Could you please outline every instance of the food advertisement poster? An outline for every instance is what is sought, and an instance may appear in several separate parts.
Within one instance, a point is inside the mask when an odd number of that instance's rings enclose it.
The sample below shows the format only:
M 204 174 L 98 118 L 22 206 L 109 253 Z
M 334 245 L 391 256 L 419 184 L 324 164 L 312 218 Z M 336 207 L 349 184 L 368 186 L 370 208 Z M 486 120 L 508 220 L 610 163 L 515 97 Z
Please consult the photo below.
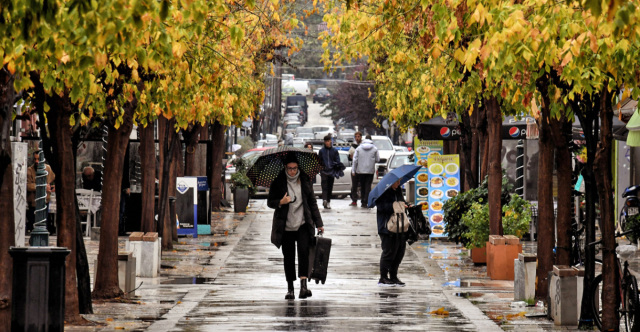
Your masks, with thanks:
M 443 207 L 445 202 L 449 199 L 457 196 L 460 190 L 460 172 L 459 155 L 441 155 L 429 156 L 427 165 L 428 177 L 428 218 L 432 232 L 431 237 L 442 237 L 446 236 L 445 232 Z
M 422 211 L 426 219 L 428 219 L 429 205 L 428 190 L 429 176 L 427 166 L 428 158 L 431 156 L 438 156 L 442 155 L 443 147 L 443 141 L 433 140 L 419 140 L 416 136 L 414 143 L 414 149 L 416 154 L 415 163 L 417 165 L 423 166 L 415 176 L 415 187 L 416 191 L 415 196 L 415 205 L 422 205 Z

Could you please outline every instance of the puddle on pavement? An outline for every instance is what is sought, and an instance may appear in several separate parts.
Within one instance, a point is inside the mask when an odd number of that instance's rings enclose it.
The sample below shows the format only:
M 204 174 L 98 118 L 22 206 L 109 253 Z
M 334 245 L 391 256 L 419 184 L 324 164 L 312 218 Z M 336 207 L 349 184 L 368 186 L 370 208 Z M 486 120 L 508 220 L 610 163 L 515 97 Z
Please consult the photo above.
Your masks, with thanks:
M 160 282 L 160 284 L 204 284 L 211 283 L 216 279 L 212 278 L 192 277 L 181 277 L 177 278 L 173 278 L 166 280 Z
M 473 298 L 478 298 L 483 296 L 484 295 L 483 293 L 471 292 L 461 292 L 459 293 L 455 293 L 456 296 L 466 298 L 468 299 Z
M 454 281 L 449 281 L 444 283 L 442 286 L 445 287 L 447 286 L 460 287 L 460 279 L 458 279 Z
M 218 242 L 202 242 L 198 243 L 198 245 L 206 247 L 215 247 L 226 246 L 227 244 L 227 242 L 225 241 L 222 241 Z

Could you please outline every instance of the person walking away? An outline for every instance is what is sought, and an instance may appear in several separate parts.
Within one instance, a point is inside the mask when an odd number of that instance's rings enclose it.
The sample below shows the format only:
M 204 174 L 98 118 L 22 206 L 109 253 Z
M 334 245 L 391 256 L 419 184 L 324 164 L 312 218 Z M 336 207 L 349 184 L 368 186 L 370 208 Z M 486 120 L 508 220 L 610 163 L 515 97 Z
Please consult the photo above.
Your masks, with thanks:
M 332 139 L 331 135 L 326 135 L 324 138 L 324 146 L 319 150 L 319 155 L 325 166 L 321 173 L 321 181 L 323 204 L 324 209 L 331 209 L 330 202 L 332 195 L 334 180 L 336 177 L 340 177 L 339 171 L 340 165 L 343 171 L 345 166 L 339 161 L 339 151 L 332 146 Z
M 319 233 L 324 232 L 323 224 L 311 182 L 307 174 L 298 169 L 298 162 L 294 155 L 289 155 L 285 161 L 285 168 L 274 181 L 271 185 L 267 202 L 269 207 L 275 209 L 273 219 L 271 238 L 271 242 L 278 248 L 282 247 L 282 251 L 284 258 L 284 267 L 288 288 L 285 299 L 291 300 L 295 298 L 293 284 L 296 279 L 295 266 L 296 243 L 298 256 L 298 276 L 300 280 L 300 289 L 299 298 L 304 299 L 313 295 L 308 288 L 307 281 L 309 269 L 309 244 L 314 236 L 314 228 L 317 228 Z
M 398 277 L 398 270 L 404 256 L 406 247 L 406 233 L 390 233 L 387 228 L 387 223 L 394 212 L 393 203 L 399 201 L 405 202 L 400 185 L 399 179 L 376 200 L 377 212 L 377 221 L 378 231 L 381 241 L 382 252 L 380 260 L 380 277 L 378 285 L 384 287 L 395 286 L 402 287 L 406 285 Z
M 375 170 L 376 163 L 380 161 L 379 153 L 372 140 L 369 134 L 366 138 L 355 151 L 353 160 L 352 175 L 358 176 L 359 180 L 361 204 L 362 208 L 367 206 L 369 192 L 371 191 L 371 187 Z
M 38 152 L 33 152 L 33 165 L 27 169 L 27 199 L 28 203 L 27 218 L 27 231 L 30 232 L 33 230 L 35 222 L 35 211 L 36 203 L 35 205 L 36 185 L 36 176 L 37 166 L 39 162 L 40 156 Z M 46 179 L 46 206 L 45 208 L 48 212 L 48 207 L 51 197 L 51 193 L 55 191 L 55 183 L 54 185 L 55 175 L 50 166 L 45 163 L 45 171 L 47 172 Z M 47 218 L 46 222 L 48 231 L 52 234 L 55 230 L 55 226 L 50 219 L 48 213 L 46 213 Z
M 358 195 L 359 185 L 360 176 L 352 171 L 351 174 L 352 181 L 351 182 L 352 186 L 351 187 L 351 201 L 350 206 L 357 206 Z M 362 133 L 358 130 L 354 135 L 355 140 L 354 142 L 349 150 L 349 161 L 353 162 L 353 157 L 356 150 L 362 142 Z

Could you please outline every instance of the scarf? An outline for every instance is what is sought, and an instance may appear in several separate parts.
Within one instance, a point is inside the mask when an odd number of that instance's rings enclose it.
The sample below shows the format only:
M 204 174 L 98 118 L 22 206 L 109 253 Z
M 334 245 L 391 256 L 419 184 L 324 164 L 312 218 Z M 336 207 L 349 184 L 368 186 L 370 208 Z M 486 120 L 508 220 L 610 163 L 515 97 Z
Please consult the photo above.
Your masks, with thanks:
M 287 186 L 289 195 L 291 198 L 292 202 L 289 203 L 289 208 L 286 222 L 285 231 L 297 231 L 304 222 L 303 198 L 302 195 L 301 184 L 299 180 L 300 175 L 300 171 L 298 171 L 295 176 L 291 176 L 285 171 L 287 178 Z

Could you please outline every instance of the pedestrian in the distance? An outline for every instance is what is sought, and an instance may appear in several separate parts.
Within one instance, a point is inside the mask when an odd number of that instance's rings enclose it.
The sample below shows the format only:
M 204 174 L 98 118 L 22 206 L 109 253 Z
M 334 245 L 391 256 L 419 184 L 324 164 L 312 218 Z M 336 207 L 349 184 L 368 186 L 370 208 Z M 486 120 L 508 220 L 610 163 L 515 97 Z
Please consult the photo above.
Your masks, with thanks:
M 359 195 L 358 196 L 359 186 L 359 180 L 360 176 L 352 171 L 351 174 L 352 181 L 351 190 L 351 201 L 350 206 L 357 206 L 357 202 Z M 353 157 L 357 148 L 359 147 L 362 142 L 362 133 L 358 130 L 354 135 L 355 140 L 350 149 L 349 150 L 349 160 L 353 163 Z
M 355 151 L 353 159 L 352 170 L 352 175 L 358 176 L 358 180 L 360 189 L 361 206 L 366 208 L 369 194 L 371 190 L 376 163 L 380 161 L 379 153 L 372 140 L 369 134 L 366 138 Z
M 319 150 L 319 155 L 324 164 L 324 168 L 321 173 L 321 181 L 323 204 L 324 209 L 331 209 L 330 202 L 335 178 L 340 176 L 341 170 L 345 169 L 344 165 L 340 162 L 338 150 L 332 146 L 332 136 L 329 134 L 324 137 L 324 146 Z
M 297 242 L 298 264 L 298 276 L 300 280 L 300 289 L 299 298 L 304 299 L 313 295 L 307 286 L 307 280 L 309 269 L 309 244 L 315 234 L 315 227 L 320 232 L 324 232 L 323 224 L 311 182 L 307 174 L 298 169 L 298 162 L 294 155 L 289 155 L 285 161 L 285 168 L 271 185 L 267 203 L 269 207 L 275 209 L 273 219 L 271 238 L 271 242 L 278 248 L 282 247 L 282 251 L 284 258 L 284 266 L 288 289 L 285 299 L 295 299 L 293 282 L 296 280 L 295 261 Z
M 304 147 L 312 151 L 313 151 L 313 147 L 312 143 L 311 143 L 307 142 L 309 143 L 305 143 Z
M 406 247 L 406 233 L 391 233 L 387 228 L 387 223 L 394 212 L 393 202 L 405 202 L 399 179 L 376 200 L 378 233 L 381 239 L 382 254 L 380 260 L 380 278 L 378 284 L 380 286 L 395 286 L 402 287 L 406 285 L 398 277 L 398 272 L 399 266 L 403 259 Z

